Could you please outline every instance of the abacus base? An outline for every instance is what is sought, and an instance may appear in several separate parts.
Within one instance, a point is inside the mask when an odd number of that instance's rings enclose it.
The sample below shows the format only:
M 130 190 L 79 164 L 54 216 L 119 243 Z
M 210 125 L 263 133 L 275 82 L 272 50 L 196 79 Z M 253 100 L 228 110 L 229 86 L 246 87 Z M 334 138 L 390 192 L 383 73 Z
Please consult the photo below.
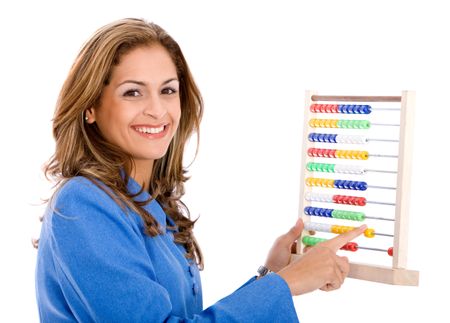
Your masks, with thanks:
M 398 268 L 394 268 L 362 264 L 354 263 L 350 263 L 350 271 L 348 277 L 358 279 L 382 283 L 395 285 L 412 286 L 418 286 L 419 280 L 419 272 L 417 271 Z

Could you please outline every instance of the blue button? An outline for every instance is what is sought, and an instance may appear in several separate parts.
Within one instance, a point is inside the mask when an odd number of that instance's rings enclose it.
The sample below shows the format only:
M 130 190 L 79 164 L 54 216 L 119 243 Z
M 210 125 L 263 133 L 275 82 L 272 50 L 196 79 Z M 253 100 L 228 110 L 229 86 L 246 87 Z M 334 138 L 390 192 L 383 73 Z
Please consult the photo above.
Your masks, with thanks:
M 192 286 L 193 294 L 195 295 L 199 293 L 199 288 L 198 284 L 194 283 L 193 284 L 193 288 Z
M 194 277 L 194 271 L 192 267 L 193 266 L 189 266 L 188 268 L 189 274 L 190 272 L 191 277 Z

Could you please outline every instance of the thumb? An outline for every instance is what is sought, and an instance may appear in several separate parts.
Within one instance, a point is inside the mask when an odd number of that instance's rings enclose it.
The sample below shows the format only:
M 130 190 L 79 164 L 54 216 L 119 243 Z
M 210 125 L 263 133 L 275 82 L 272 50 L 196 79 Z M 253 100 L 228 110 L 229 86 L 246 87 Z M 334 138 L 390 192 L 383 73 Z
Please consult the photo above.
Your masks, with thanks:
M 301 218 L 299 218 L 295 224 L 283 237 L 283 242 L 287 244 L 288 245 L 290 245 L 297 240 L 300 236 L 304 228 L 304 226 L 303 222 Z

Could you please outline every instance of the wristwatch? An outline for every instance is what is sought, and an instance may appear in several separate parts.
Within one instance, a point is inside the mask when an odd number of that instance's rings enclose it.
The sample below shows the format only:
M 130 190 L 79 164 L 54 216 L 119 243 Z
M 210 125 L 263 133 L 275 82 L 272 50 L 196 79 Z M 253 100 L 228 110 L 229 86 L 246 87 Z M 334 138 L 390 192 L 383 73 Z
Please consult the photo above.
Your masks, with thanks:
M 273 272 L 265 266 L 263 265 L 262 265 L 258 268 L 257 272 L 259 276 L 258 276 L 259 278 L 263 277 L 269 273 Z

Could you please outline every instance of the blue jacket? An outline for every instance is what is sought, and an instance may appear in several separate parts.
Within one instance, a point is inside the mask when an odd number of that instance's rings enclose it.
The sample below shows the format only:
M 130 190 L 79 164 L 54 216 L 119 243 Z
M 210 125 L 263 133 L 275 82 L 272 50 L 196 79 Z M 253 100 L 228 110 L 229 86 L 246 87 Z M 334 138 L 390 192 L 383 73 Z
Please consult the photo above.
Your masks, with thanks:
M 233 322 L 298 322 L 289 287 L 282 278 L 273 273 L 259 280 L 252 279 L 237 291 L 203 311 L 201 283 L 197 266 L 184 257 L 185 248 L 173 242 L 173 232 L 166 228 L 166 223 L 172 223 L 156 200 L 145 206 L 160 224 L 163 234 L 153 237 L 145 235 L 143 221 L 139 215 L 130 211 L 126 213 L 101 189 L 84 177 L 76 177 L 65 183 L 58 191 L 49 204 L 44 218 L 38 252 L 36 272 L 36 289 L 39 312 L 41 322 Z M 128 185 L 129 192 L 139 192 L 140 186 L 131 178 Z M 150 196 L 144 192 L 135 199 L 144 200 Z

